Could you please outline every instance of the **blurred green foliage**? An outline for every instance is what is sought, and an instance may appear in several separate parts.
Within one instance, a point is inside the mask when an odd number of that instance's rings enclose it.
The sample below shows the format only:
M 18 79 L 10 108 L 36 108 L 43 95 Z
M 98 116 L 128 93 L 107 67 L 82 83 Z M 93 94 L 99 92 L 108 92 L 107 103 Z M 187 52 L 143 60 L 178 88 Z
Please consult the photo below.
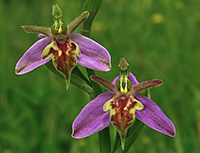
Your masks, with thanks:
M 112 69 L 109 73 L 101 72 L 97 72 L 98 75 L 103 77 L 111 81 L 119 72 L 117 65 L 121 57 L 125 57 L 130 65 L 130 71 L 137 77 L 140 82 L 157 78 L 163 80 L 164 84 L 157 88 L 151 90 L 152 98 L 162 109 L 173 122 L 176 126 L 177 134 L 175 138 L 171 138 L 149 128 L 145 126 L 132 147 L 129 152 L 133 152 L 142 153 L 146 152 L 157 153 L 163 152 L 170 153 L 200 153 L 200 51 L 200 0 L 104 0 L 92 26 L 91 37 L 109 50 L 112 57 Z M 63 20 L 68 24 L 81 13 L 81 0 L 52 0 L 44 1 L 36 0 L 32 1 L 26 0 L 0 0 L 0 114 L 0 152 L 5 153 L 20 153 L 37 152 L 60 153 L 64 152 L 75 153 L 94 153 L 98 152 L 98 135 L 96 134 L 85 139 L 79 140 L 71 138 L 71 126 L 73 121 L 85 104 L 89 102 L 89 96 L 79 89 L 71 85 L 68 91 L 65 90 L 65 82 L 43 66 L 27 74 L 20 76 L 16 76 L 14 72 L 15 64 L 22 55 L 33 43 L 39 39 L 36 34 L 28 34 L 24 32 L 20 26 L 25 25 L 38 25 L 50 27 L 53 22 L 51 14 L 51 6 L 56 3 L 62 8 L 64 16 Z M 115 131 L 111 126 L 111 135 L 115 136 Z M 76 32 L 80 32 L 79 28 Z

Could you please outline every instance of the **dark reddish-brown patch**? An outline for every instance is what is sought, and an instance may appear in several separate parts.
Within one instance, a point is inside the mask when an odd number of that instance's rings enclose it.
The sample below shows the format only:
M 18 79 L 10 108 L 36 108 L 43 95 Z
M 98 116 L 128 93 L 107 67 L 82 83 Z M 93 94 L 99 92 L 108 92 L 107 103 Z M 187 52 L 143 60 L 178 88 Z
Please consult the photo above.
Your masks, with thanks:
M 68 79 L 71 71 L 76 65 L 76 56 L 75 54 L 76 46 L 73 42 L 71 43 L 68 38 L 66 38 L 64 39 L 54 40 L 55 46 L 56 44 L 59 49 L 60 50 L 56 50 L 52 48 L 51 47 L 50 53 L 52 53 L 54 57 L 54 61 L 57 67 L 57 70 L 61 71 L 66 77 L 66 79 Z M 60 53 L 61 51 L 61 55 Z
M 132 112 L 131 114 L 130 111 L 130 109 L 134 107 L 136 104 L 137 103 L 133 101 L 133 96 L 132 98 L 131 94 L 127 94 L 123 95 L 115 96 L 112 102 L 111 103 L 112 109 L 114 109 L 116 113 L 115 114 L 111 116 L 111 120 L 113 124 L 118 130 L 123 131 L 127 129 L 133 122 L 134 121 Z

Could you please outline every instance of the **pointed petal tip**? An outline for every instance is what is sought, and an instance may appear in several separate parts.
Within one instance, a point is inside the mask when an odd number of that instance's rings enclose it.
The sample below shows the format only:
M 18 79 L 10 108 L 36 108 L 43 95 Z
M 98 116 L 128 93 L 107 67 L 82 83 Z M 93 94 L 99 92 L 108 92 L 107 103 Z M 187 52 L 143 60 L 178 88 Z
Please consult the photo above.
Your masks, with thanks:
M 121 147 L 123 151 L 125 147 L 126 131 L 124 132 L 122 132 L 118 131 L 118 132 L 120 136 L 121 142 Z
M 73 130 L 71 136 L 72 138 L 79 139 L 85 138 L 89 136 L 91 135 L 88 135 L 86 131 L 86 134 L 85 132 L 81 132 L 78 130 L 75 131 L 73 127 L 72 128 Z
M 16 70 L 15 68 L 15 74 L 17 75 L 22 75 L 24 73 L 21 74 L 20 71 L 21 70 Z
M 159 79 L 154 79 L 156 80 L 151 80 L 155 82 L 155 87 L 159 86 L 163 84 L 163 81 Z
M 74 129 L 76 128 L 72 127 L 73 130 L 71 136 L 72 138 L 79 139 L 87 137 L 88 136 L 86 136 L 83 134 L 78 131 L 80 130 L 76 130 Z
M 15 67 L 15 74 L 17 75 L 21 75 L 26 73 L 27 72 L 23 70 L 28 66 L 26 66 L 20 67 L 23 65 L 20 65 L 20 62 L 18 62 Z
M 17 63 L 15 69 L 15 74 L 18 75 L 20 75 L 20 71 L 17 67 Z
M 169 134 L 165 133 L 165 134 L 171 137 L 175 137 L 176 135 L 176 130 L 174 125 L 171 121 L 172 126 L 171 124 L 171 130 L 166 130 L 168 133 Z
M 176 134 L 175 130 L 168 131 L 170 130 L 166 129 L 163 129 L 166 131 L 160 131 L 156 129 L 154 129 L 162 133 L 171 137 L 175 137 L 176 135 Z
M 22 27 L 25 32 L 25 27 L 28 25 L 23 25 L 22 24 L 21 29 Z
M 26 25 L 24 25 L 20 27 L 24 29 L 23 30 L 27 33 L 32 33 L 26 29 L 30 26 Z
M 150 99 L 146 97 L 142 96 L 138 94 L 134 97 L 138 100 L 144 105 L 144 109 L 141 111 L 137 111 L 136 114 L 136 118 L 138 119 L 144 123 L 151 128 L 158 131 L 171 137 L 175 137 L 176 133 L 175 131 L 175 127 L 171 120 L 163 113 L 159 106 Z
M 92 75 L 91 74 L 90 79 L 94 81 L 94 80 L 97 76 Z
M 171 135 L 169 136 L 174 137 L 176 136 L 176 132 L 174 130 L 172 134 L 171 132 Z
M 70 85 L 70 79 L 66 80 L 66 90 L 68 90 Z
M 121 140 L 121 144 L 122 150 L 124 150 L 125 142 L 125 141 L 124 139 L 123 142 Z
M 78 135 L 75 135 L 77 134 L 73 131 L 71 135 L 72 138 L 78 139 L 85 138 Z

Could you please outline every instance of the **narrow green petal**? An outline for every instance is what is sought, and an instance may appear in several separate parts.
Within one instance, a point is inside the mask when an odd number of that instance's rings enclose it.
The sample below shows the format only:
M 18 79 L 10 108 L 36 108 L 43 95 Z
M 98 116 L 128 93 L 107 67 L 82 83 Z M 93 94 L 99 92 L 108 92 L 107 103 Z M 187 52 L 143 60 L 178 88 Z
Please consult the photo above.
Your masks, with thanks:
M 49 37 L 52 37 L 51 30 L 51 28 L 38 26 L 28 26 L 26 25 L 21 27 L 23 28 L 25 32 L 30 33 L 40 33 L 45 35 Z
M 107 89 L 113 93 L 115 93 L 115 85 L 112 83 L 108 81 L 97 76 L 91 76 L 90 78 L 94 81 L 103 86 Z
M 83 22 L 86 20 L 87 20 L 88 17 L 90 13 L 88 11 L 84 11 L 83 13 L 74 20 L 68 25 L 67 24 L 68 30 L 68 34 L 74 33 L 72 32 L 75 31 L 78 26 Z
M 161 80 L 157 79 L 149 81 L 148 81 L 137 84 L 133 86 L 133 94 L 135 95 L 141 91 L 152 88 L 152 87 L 156 87 L 161 85 L 163 82 Z

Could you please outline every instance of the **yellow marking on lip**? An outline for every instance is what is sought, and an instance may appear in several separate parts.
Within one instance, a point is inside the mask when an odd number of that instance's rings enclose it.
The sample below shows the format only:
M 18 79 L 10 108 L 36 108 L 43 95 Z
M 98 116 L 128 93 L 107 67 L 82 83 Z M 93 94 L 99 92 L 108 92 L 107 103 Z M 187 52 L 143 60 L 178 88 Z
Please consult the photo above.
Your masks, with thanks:
M 58 56 L 59 58 L 62 54 L 62 51 L 60 50 L 58 50 Z

